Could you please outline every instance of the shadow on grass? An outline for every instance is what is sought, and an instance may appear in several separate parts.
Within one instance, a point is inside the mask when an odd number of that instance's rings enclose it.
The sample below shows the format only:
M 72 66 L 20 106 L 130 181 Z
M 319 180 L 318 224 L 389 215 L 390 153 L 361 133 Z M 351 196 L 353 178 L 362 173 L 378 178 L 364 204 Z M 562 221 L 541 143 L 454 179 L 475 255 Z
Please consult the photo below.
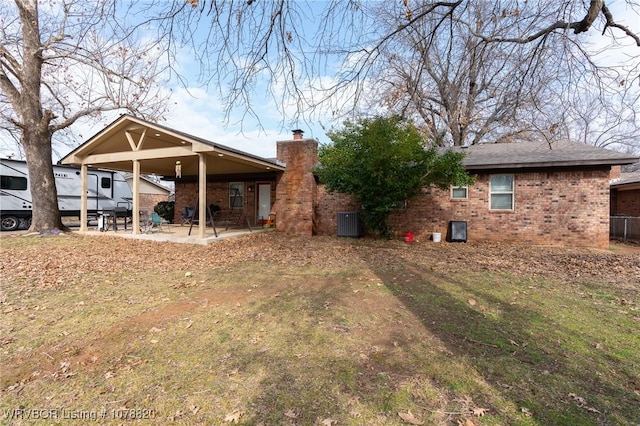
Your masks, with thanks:
M 640 398 L 637 393 L 640 383 L 633 373 L 634 367 L 621 365 L 604 351 L 598 351 L 588 336 L 562 324 L 554 318 L 524 307 L 525 303 L 512 304 L 486 290 L 488 285 L 501 285 L 492 274 L 471 276 L 458 273 L 444 274 L 432 271 L 428 266 L 397 260 L 401 265 L 393 275 L 374 261 L 369 264 L 371 268 L 391 291 L 422 323 L 431 333 L 439 338 L 454 355 L 469 364 L 503 398 L 533 414 L 531 420 L 543 424 L 637 424 L 640 419 Z M 517 279 L 505 277 L 509 286 L 518 287 Z M 499 315 L 484 311 L 488 307 L 499 307 Z M 471 395 L 475 399 L 482 401 L 487 396 Z M 587 313 L 583 313 L 585 322 L 590 319 Z M 490 281 L 482 283 L 483 278 Z
M 341 339 L 349 331 L 341 319 L 335 316 L 332 306 L 346 289 L 336 288 L 334 280 L 314 280 L 313 285 L 306 282 L 294 284 L 278 293 L 277 297 L 256 302 L 251 308 L 257 325 L 263 324 L 271 334 L 268 340 L 272 346 L 266 348 L 258 346 L 242 344 L 234 346 L 234 355 L 228 368 L 237 370 L 240 377 L 259 377 L 258 388 L 250 391 L 254 395 L 242 404 L 248 409 L 238 423 L 247 425 L 266 424 L 296 424 L 307 425 L 318 424 L 326 419 L 349 418 L 349 411 L 357 410 L 357 384 L 363 367 L 360 362 L 355 362 L 350 349 Z
M 312 283 L 304 282 L 281 291 L 276 298 L 257 301 L 251 308 L 257 325 L 262 324 L 271 334 L 268 348 L 247 344 L 234 344 L 234 354 L 226 368 L 237 372 L 237 376 L 257 378 L 256 386 L 243 391 L 253 394 L 250 398 L 240 397 L 246 410 L 239 423 L 248 425 L 265 424 L 292 424 L 301 425 L 330 424 L 333 419 L 339 424 L 396 425 L 405 424 L 398 416 L 398 411 L 410 409 L 410 379 L 417 371 L 419 363 L 393 363 L 394 356 L 387 347 L 394 347 L 392 339 L 401 342 L 411 339 L 384 325 L 384 317 L 373 320 L 361 319 L 362 311 L 352 312 L 346 304 L 353 302 L 354 288 L 348 283 L 338 283 L 333 277 Z M 434 391 L 433 405 L 434 413 L 421 415 L 428 424 L 442 424 L 441 417 L 437 412 L 439 399 Z M 373 301 L 386 289 L 371 289 L 369 296 Z M 394 298 L 387 296 L 385 304 L 399 305 Z M 379 329 L 371 329 L 371 323 L 380 325 Z

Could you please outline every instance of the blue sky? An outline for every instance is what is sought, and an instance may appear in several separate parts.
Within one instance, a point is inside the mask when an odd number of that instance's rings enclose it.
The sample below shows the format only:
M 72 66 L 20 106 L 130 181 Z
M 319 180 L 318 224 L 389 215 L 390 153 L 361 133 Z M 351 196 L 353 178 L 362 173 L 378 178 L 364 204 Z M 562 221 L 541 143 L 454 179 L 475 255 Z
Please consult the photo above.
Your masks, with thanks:
M 177 63 L 171 65 L 179 69 L 181 80 L 174 78 L 164 86 L 172 93 L 169 112 L 165 116 L 167 121 L 160 123 L 181 131 L 257 155 L 265 157 L 276 157 L 276 141 L 292 139 L 292 129 L 303 129 L 305 137 L 317 139 L 321 142 L 329 142 L 319 120 L 329 128 L 340 123 L 321 117 L 292 120 L 296 113 L 294 104 L 280 107 L 269 93 L 264 73 L 256 76 L 257 82 L 252 92 L 251 107 L 260 120 L 247 113 L 243 105 L 237 105 L 227 119 L 224 113 L 224 106 L 219 97 L 219 91 L 214 81 L 205 86 L 200 83 L 197 72 L 202 68 L 192 51 L 185 47 L 179 53 Z M 311 1 L 296 18 L 306 21 L 297 28 L 304 37 L 312 37 L 316 30 L 316 23 L 313 19 L 320 13 L 327 3 L 323 1 Z M 206 35 L 211 29 L 210 21 L 205 17 L 199 26 L 190 28 L 200 40 L 206 40 Z M 333 75 L 317 75 L 317 79 L 333 79 Z M 251 34 L 248 39 L 253 39 Z
M 284 116 L 279 112 L 273 98 L 267 94 L 266 84 L 257 84 L 253 92 L 252 107 L 260 119 L 245 114 L 241 105 L 234 109 L 231 115 L 225 121 L 224 108 L 216 87 L 204 87 L 199 81 L 196 71 L 200 69 L 200 64 L 196 61 L 192 52 L 185 48 L 178 53 L 178 63 L 172 65 L 181 70 L 180 81 L 175 76 L 162 84 L 164 91 L 171 94 L 165 121 L 161 121 L 160 124 L 228 146 L 268 158 L 276 156 L 276 141 L 291 139 L 291 130 L 301 128 L 305 133 L 305 137 L 316 138 L 322 142 L 329 141 L 318 121 L 290 121 L 293 114 L 293 107 L 284 108 L 291 116 Z M 94 117 L 79 120 L 70 129 L 74 146 L 78 146 L 126 111 L 104 113 L 97 121 Z M 17 158 L 20 154 L 11 138 L 0 132 L 0 156 Z M 59 132 L 54 138 L 53 158 L 54 162 L 68 153 L 73 147 L 63 145 L 55 141 L 63 135 Z M 208 29 L 202 27 L 199 31 L 203 32 Z
M 242 107 L 235 108 L 225 126 L 224 107 L 218 96 L 218 91 L 204 87 L 199 83 L 195 72 L 189 72 L 200 68 L 190 52 L 182 51 L 180 57 L 180 67 L 187 83 L 186 88 L 174 78 L 163 86 L 172 93 L 169 111 L 166 115 L 167 120 L 160 123 L 181 131 L 257 155 L 274 158 L 276 141 L 291 139 L 291 129 L 299 128 L 305 131 L 305 137 L 316 138 L 322 143 L 329 141 L 320 122 L 328 128 L 341 124 L 332 120 L 330 116 L 316 117 L 306 121 L 289 121 L 293 114 L 293 106 L 285 109 L 289 116 L 283 116 L 270 96 L 266 92 L 266 84 L 257 84 L 253 93 L 252 105 L 260 119 L 260 123 L 252 116 L 244 115 Z M 105 116 L 98 122 L 85 120 L 74 126 L 72 130 L 80 136 L 76 141 L 78 145 L 97 132 L 120 114 L 114 113 Z M 624 7 L 626 2 L 618 1 L 610 4 L 615 16 L 638 33 L 640 29 L 640 17 Z M 604 53 L 608 60 L 615 60 L 629 52 L 635 53 L 638 48 L 632 46 L 627 50 Z M 6 141 L 0 145 L 0 155 L 5 156 L 16 151 Z M 54 161 L 67 153 L 72 148 L 58 146 L 54 154 Z M 329 67 L 324 75 L 316 76 L 318 80 L 330 80 L 335 77 Z M 312 2 L 312 8 L 322 8 L 324 1 Z M 599 33 L 588 35 L 596 40 L 600 39 Z M 311 21 L 308 29 L 313 27 Z

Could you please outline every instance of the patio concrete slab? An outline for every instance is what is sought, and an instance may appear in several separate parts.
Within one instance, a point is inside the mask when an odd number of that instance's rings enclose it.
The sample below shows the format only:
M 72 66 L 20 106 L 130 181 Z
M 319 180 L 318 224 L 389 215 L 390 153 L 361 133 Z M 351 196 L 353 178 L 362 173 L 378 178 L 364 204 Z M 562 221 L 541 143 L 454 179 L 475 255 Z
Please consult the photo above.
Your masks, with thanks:
M 212 228 L 208 227 L 205 231 L 205 238 L 199 238 L 197 235 L 198 229 L 194 227 L 189 236 L 189 226 L 181 226 L 177 224 L 163 224 L 161 231 L 153 229 L 153 232 L 148 232 L 134 235 L 130 228 L 126 230 L 120 226 L 116 232 L 112 229 L 102 232 L 97 230 L 97 227 L 90 227 L 88 231 L 81 233 L 82 235 L 103 236 L 114 236 L 132 239 L 165 242 L 206 245 L 227 239 L 258 233 L 274 231 L 274 228 L 263 228 L 259 227 L 250 229 L 246 228 L 231 228 L 227 230 L 224 228 L 216 228 L 217 232 L 217 238 L 215 235 Z M 74 230 L 73 232 L 80 233 L 80 231 Z

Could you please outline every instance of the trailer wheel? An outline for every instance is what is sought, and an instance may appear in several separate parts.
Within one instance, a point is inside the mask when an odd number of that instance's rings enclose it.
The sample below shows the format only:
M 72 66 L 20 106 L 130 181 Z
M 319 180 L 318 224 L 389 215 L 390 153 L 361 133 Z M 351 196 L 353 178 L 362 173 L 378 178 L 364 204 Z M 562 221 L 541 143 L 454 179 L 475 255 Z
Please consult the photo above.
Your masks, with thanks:
M 18 218 L 14 216 L 3 216 L 1 219 L 1 224 L 0 229 L 3 231 L 13 231 L 17 229 L 18 229 L 20 222 Z

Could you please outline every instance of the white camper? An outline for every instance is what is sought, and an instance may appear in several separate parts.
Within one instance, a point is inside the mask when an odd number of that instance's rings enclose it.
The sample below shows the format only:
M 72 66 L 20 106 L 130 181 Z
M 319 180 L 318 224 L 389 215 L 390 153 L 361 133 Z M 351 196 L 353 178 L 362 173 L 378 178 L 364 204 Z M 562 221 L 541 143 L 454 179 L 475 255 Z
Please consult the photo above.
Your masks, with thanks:
M 22 161 L 6 159 L 0 159 L 0 203 L 1 231 L 15 230 L 21 227 L 26 228 L 30 225 L 32 214 L 32 197 L 29 187 L 29 177 L 26 162 Z M 94 219 L 104 211 L 125 210 L 130 213 L 132 206 L 132 191 L 123 175 L 117 172 L 97 169 L 89 169 L 87 181 L 87 206 L 89 219 Z M 57 191 L 59 209 L 62 216 L 80 217 L 81 199 L 81 184 L 80 171 L 79 167 L 54 165 L 53 169 Z

